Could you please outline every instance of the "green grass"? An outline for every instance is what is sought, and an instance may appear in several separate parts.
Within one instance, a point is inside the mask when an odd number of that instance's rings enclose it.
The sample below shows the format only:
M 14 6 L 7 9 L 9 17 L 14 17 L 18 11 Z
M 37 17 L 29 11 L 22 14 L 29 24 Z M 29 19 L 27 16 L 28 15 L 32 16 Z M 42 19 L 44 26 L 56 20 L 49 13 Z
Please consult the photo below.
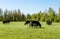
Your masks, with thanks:
M 41 22 L 42 26 L 42 28 L 29 28 L 29 26 L 28 25 L 24 25 L 24 22 L 12 22 L 9 24 L 3 24 L 1 21 L 0 23 L 0 39 L 60 39 L 60 23 L 53 23 L 52 25 L 48 25 L 44 22 Z

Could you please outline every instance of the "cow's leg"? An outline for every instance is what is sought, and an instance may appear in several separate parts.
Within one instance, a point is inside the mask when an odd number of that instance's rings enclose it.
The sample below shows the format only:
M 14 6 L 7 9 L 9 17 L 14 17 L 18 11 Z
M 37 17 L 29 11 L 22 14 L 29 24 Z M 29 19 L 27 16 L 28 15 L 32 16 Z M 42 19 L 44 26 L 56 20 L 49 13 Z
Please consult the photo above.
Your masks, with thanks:
M 29 24 L 31 25 L 29 26 L 33 28 L 35 26 L 33 24 Z
M 35 24 L 36 25 L 34 25 L 36 29 L 38 25 Z
M 38 26 L 41 28 L 41 25 Z

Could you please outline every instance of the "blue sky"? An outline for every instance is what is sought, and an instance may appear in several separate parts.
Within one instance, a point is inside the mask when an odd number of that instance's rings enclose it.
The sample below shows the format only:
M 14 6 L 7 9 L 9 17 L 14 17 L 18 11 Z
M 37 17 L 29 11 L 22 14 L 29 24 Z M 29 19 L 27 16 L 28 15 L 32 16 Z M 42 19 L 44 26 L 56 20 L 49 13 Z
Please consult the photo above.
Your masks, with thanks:
M 55 10 L 57 13 L 59 6 L 60 8 L 60 0 L 0 0 L 0 9 L 1 7 L 4 11 L 6 9 L 11 10 L 13 10 L 17 9 L 15 10 L 20 9 L 22 13 L 23 12 L 25 14 L 29 13 L 32 14 L 37 12 L 42 11 L 42 12 L 46 10 L 50 7 L 54 9 L 52 10 Z

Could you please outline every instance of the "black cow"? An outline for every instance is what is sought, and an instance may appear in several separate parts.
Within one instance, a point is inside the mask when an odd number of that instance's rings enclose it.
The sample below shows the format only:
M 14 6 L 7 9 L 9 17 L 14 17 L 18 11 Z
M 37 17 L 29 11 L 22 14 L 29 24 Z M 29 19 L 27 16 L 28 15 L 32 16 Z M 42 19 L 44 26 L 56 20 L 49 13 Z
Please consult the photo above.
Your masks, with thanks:
M 31 21 L 30 26 L 34 27 L 33 26 L 39 27 L 38 26 L 41 28 L 41 23 L 40 25 L 39 21 L 33 21 L 35 20 Z
M 32 20 L 28 20 L 28 22 L 27 20 L 25 24 L 30 24 L 28 25 L 33 27 L 34 26 L 38 27 L 38 25 L 41 29 L 41 23 L 40 25 L 39 21 Z
M 11 22 L 8 20 L 4 20 L 3 22 L 4 24 L 9 23 Z
M 52 23 L 52 20 L 48 20 L 45 22 L 49 25 L 53 24 Z

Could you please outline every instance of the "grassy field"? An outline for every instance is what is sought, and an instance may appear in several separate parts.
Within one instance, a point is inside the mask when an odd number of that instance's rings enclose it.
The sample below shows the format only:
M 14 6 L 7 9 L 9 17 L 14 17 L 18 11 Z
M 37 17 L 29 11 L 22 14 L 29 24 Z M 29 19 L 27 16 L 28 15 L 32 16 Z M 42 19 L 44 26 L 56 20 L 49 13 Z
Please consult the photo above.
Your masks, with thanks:
M 29 28 L 29 26 L 28 25 L 24 25 L 24 22 L 12 22 L 9 24 L 3 24 L 1 21 L 0 23 L 0 39 L 60 39 L 60 23 L 54 23 L 50 26 L 45 23 L 46 22 L 41 22 L 42 26 L 42 28 Z

